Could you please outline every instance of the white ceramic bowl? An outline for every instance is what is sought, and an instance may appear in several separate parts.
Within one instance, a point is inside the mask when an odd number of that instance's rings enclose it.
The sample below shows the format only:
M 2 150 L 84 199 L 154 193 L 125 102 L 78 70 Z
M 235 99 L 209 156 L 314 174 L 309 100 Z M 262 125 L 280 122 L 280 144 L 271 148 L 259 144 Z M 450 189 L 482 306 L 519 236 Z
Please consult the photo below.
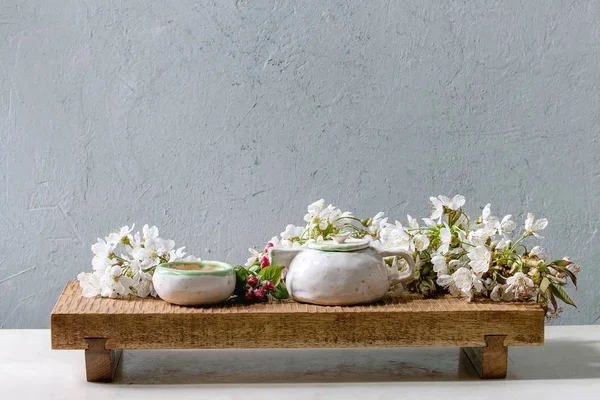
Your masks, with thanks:
M 236 283 L 235 274 L 232 266 L 223 262 L 213 261 L 204 261 L 184 262 L 161 263 L 156 269 L 153 276 L 153 285 L 158 295 L 164 300 L 171 303 L 181 305 L 200 305 L 221 303 L 228 299 L 233 293 Z

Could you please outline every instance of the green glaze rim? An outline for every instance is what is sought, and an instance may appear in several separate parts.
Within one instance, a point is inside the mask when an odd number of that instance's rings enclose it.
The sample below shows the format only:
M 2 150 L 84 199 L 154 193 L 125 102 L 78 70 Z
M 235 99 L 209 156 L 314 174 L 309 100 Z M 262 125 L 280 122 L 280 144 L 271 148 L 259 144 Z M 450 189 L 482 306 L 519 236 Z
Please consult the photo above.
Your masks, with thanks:
M 163 263 L 158 265 L 155 271 L 155 274 L 160 274 L 178 276 L 227 276 L 234 275 L 234 270 L 232 265 L 223 262 L 208 260 L 204 260 L 200 261 L 178 261 Z M 180 264 L 204 266 L 208 265 L 220 267 L 222 269 L 212 270 L 183 270 L 172 268 L 170 268 L 170 265 L 182 265 Z
M 354 240 L 347 242 L 339 244 L 332 240 L 324 240 L 326 241 L 312 242 L 308 242 L 308 248 L 321 251 L 330 252 L 350 252 L 359 250 L 364 249 L 370 246 L 370 243 L 366 240 Z

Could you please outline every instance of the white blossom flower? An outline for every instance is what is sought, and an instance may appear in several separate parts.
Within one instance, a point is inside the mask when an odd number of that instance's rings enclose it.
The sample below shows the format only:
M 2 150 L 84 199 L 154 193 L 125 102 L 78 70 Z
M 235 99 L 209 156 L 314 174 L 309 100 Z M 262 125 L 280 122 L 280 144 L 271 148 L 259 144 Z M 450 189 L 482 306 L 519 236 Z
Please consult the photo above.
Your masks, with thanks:
M 474 274 L 472 276 L 473 282 L 473 286 L 474 290 L 476 293 L 480 293 L 484 291 L 485 288 L 482 280 L 478 275 Z
M 481 219 L 483 224 L 483 228 L 479 233 L 480 239 L 488 239 L 484 236 L 493 237 L 497 233 L 508 239 L 512 234 L 516 227 L 516 223 L 511 220 L 512 215 L 508 214 L 501 220 L 497 220 L 499 219 L 491 214 L 491 205 L 489 202 L 482 211 Z
M 304 221 L 308 223 L 309 228 L 319 227 L 320 230 L 325 230 L 330 224 L 338 226 L 343 225 L 344 221 L 339 221 L 340 218 L 350 216 L 352 214 L 348 212 L 342 213 L 341 210 L 337 209 L 330 204 L 329 206 L 325 207 L 325 203 L 324 199 L 321 199 L 308 206 L 307 213 L 304 217 Z
M 455 224 L 457 226 L 463 229 L 464 229 L 468 228 L 469 222 L 469 221 L 465 215 L 461 213 Z
M 129 239 L 130 233 L 134 228 L 135 224 L 134 223 L 130 229 L 129 226 L 124 226 L 120 228 L 119 232 L 114 232 L 110 234 L 109 235 L 106 239 L 107 244 L 115 245 L 121 242 L 125 238 Z M 133 237 L 130 238 L 133 239 Z
M 409 215 L 407 215 L 408 225 L 410 229 L 415 229 L 413 230 L 419 229 L 419 224 L 417 220 L 413 218 Z
M 455 195 L 450 201 L 447 207 L 455 211 L 461 208 L 466 202 L 466 200 L 464 196 L 460 195 Z
M 532 235 L 538 238 L 543 238 L 536 232 L 544 229 L 548 224 L 547 219 L 543 218 L 536 221 L 534 214 L 528 212 L 525 224 L 525 233 L 528 235 Z
M 382 212 L 379 212 L 371 219 L 368 225 L 367 230 L 373 241 L 374 240 L 378 239 L 380 234 L 381 230 L 387 223 L 388 218 L 383 216 L 386 215 Z
M 167 261 L 190 260 L 199 260 L 193 256 L 186 256 L 185 247 L 175 248 L 174 241 L 160 238 L 158 228 L 145 225 L 143 229 L 143 235 L 139 232 L 132 234 L 132 228 L 125 226 L 117 232 L 112 232 L 105 240 L 101 239 L 90 248 L 94 254 L 92 261 L 94 273 L 82 273 L 77 276 L 84 296 L 89 297 L 97 296 L 110 297 L 125 296 L 134 294 L 140 297 L 153 296 L 157 295 L 152 284 L 152 277 L 155 267 L 160 263 Z M 121 254 L 117 255 L 117 249 L 122 249 Z
M 455 284 L 463 293 L 469 293 L 473 287 L 473 274 L 471 270 L 465 267 L 461 267 L 451 275 Z
M 386 224 L 381 230 L 380 235 L 379 246 L 383 248 L 399 248 L 409 252 L 412 252 L 414 249 L 414 245 L 409 234 L 407 233 L 402 225 L 399 221 L 396 221 L 395 224 Z
M 255 249 L 251 248 L 248 248 L 249 252 L 252 254 L 247 260 L 245 264 L 246 267 L 248 267 L 254 264 L 259 260 L 261 255 Z
M 485 245 L 488 239 L 494 237 L 496 233 L 496 224 L 492 223 L 490 223 L 483 225 L 479 225 L 482 227 L 473 231 L 469 232 L 467 239 L 469 243 L 476 246 L 481 245 Z
M 495 217 L 492 216 L 491 211 L 491 203 L 489 203 L 483 208 L 482 213 L 482 220 L 484 224 L 486 224 L 492 222 L 496 220 Z M 493 217 L 493 221 L 492 219 Z
M 488 271 L 491 258 L 491 253 L 486 246 L 480 245 L 469 249 L 467 253 L 467 257 L 471 260 L 469 263 L 470 266 L 476 273 L 480 274 L 484 273 Z
M 505 291 L 513 294 L 516 299 L 525 299 L 529 298 L 532 293 L 532 289 L 534 285 L 533 281 L 526 275 L 522 272 L 516 272 L 515 274 L 507 278 Z
M 306 228 L 301 226 L 296 226 L 292 224 L 288 224 L 285 229 L 280 235 L 283 240 L 289 240 L 293 238 L 302 238 Z
M 439 254 L 444 254 L 448 252 L 449 248 L 452 238 L 451 232 L 448 226 L 446 224 L 446 226 L 440 229 L 440 239 L 441 243 L 437 250 L 438 255 Z
M 440 219 L 442 217 L 444 209 L 444 202 L 441 200 L 435 197 L 430 197 L 430 200 L 434 208 L 430 217 L 431 221 L 432 220 Z
M 149 296 L 155 296 L 157 295 L 153 285 L 152 278 L 152 274 L 139 270 L 132 279 L 134 281 L 135 291 L 136 296 L 143 298 Z
M 448 273 L 448 269 L 446 261 L 446 259 L 444 256 L 437 254 L 439 255 L 432 256 L 431 261 L 433 265 L 433 270 L 439 275 L 444 275 Z
M 461 208 L 465 204 L 466 200 L 464 196 L 460 195 L 456 195 L 451 199 L 443 195 L 439 195 L 438 198 L 430 197 L 430 200 L 434 208 L 434 209 L 430 218 L 435 220 L 440 218 L 443 215 L 444 207 L 451 210 L 455 211 Z
M 429 246 L 430 242 L 429 238 L 426 236 L 422 234 L 418 234 L 413 237 L 413 243 L 415 250 L 419 251 L 423 251 L 424 250 Z
M 529 251 L 529 255 L 531 256 L 535 256 L 539 257 L 542 255 L 543 249 L 541 246 L 535 246 Z
M 341 228 L 346 222 L 347 224 L 346 218 L 348 217 L 352 217 L 352 213 L 348 211 L 344 212 L 340 212 L 342 211 L 338 209 L 335 209 L 329 217 L 329 222 L 336 228 Z
M 514 298 L 514 294 L 511 292 L 507 292 L 506 290 L 506 286 L 504 285 L 497 284 L 492 290 L 490 294 L 490 298 L 494 301 L 512 301 Z
M 440 274 L 437 279 L 436 282 L 438 285 L 448 290 L 448 291 L 452 296 L 457 297 L 461 294 L 461 289 L 457 287 L 454 280 L 452 275 L 444 274 Z
M 511 220 L 512 215 L 508 214 L 499 222 L 498 228 L 498 232 L 499 234 L 504 236 L 504 238 L 510 238 L 516 228 L 516 224 L 515 222 Z
M 115 246 L 114 244 L 110 244 L 106 242 L 102 239 L 98 238 L 96 243 L 90 247 L 94 255 L 92 262 L 93 270 L 103 273 L 105 269 L 109 267 L 112 263 L 111 256 L 114 250 Z
M 452 278 L 456 286 L 469 300 L 472 296 L 474 291 L 478 293 L 484 290 L 484 286 L 482 280 L 470 269 L 465 267 L 461 267 L 456 271 L 452 274 Z
M 157 239 L 159 236 L 159 231 L 158 227 L 154 226 L 151 227 L 147 224 L 143 226 L 143 239 Z
M 432 227 L 438 225 L 438 222 L 437 222 L 430 218 L 422 218 L 423 221 L 427 227 Z
M 175 242 L 172 240 L 167 240 L 159 238 L 149 238 L 144 241 L 144 247 L 136 248 L 132 250 L 132 255 L 138 260 L 142 261 L 141 266 L 144 270 L 156 265 L 163 259 L 168 255 L 175 246 Z
M 178 249 L 174 250 L 173 249 L 168 252 L 169 253 L 169 257 L 168 258 L 169 262 L 177 261 L 181 261 L 185 256 L 186 254 L 185 249 L 185 245 L 184 247 L 176 248 Z M 174 241 L 173 244 L 174 246 Z
M 277 247 L 280 243 L 280 239 L 276 236 L 275 236 L 271 238 L 267 243 L 268 246 Z
M 95 273 L 81 272 L 83 273 L 78 274 L 77 278 L 79 282 L 80 286 L 82 290 L 82 295 L 85 297 L 95 297 L 101 294 L 101 289 L 98 275 Z
M 503 238 L 496 244 L 495 248 L 500 250 L 504 249 L 509 246 L 512 242 Z
M 104 275 L 100 278 L 101 292 L 101 296 L 106 297 L 115 298 L 119 296 L 125 296 L 131 294 L 130 287 L 134 285 L 133 279 L 124 274 L 120 266 L 113 266 L 106 269 Z

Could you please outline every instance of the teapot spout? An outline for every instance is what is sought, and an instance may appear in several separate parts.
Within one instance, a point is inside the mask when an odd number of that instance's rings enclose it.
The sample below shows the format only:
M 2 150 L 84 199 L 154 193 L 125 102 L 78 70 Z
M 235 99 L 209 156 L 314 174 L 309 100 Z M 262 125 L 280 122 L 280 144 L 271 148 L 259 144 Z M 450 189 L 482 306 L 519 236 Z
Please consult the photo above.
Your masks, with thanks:
M 283 266 L 287 268 L 290 266 L 291 262 L 296 255 L 302 250 L 300 249 L 278 248 L 270 248 L 268 252 L 268 256 L 270 264 L 271 265 Z

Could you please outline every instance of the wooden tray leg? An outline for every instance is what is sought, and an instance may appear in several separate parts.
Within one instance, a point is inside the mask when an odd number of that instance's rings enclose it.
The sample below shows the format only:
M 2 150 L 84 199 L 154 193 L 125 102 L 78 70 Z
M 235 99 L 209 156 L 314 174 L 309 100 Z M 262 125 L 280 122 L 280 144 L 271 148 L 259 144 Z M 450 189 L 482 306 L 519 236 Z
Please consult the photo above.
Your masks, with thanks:
M 485 335 L 486 346 L 481 348 L 477 347 L 462 348 L 467 357 L 477 371 L 482 379 L 502 379 L 506 377 L 507 373 L 508 347 L 504 346 L 504 341 L 507 335 Z
M 85 351 L 86 374 L 88 382 L 110 382 L 112 381 L 122 354 L 122 350 L 109 350 L 105 348 L 106 339 L 86 339 L 88 347 Z

